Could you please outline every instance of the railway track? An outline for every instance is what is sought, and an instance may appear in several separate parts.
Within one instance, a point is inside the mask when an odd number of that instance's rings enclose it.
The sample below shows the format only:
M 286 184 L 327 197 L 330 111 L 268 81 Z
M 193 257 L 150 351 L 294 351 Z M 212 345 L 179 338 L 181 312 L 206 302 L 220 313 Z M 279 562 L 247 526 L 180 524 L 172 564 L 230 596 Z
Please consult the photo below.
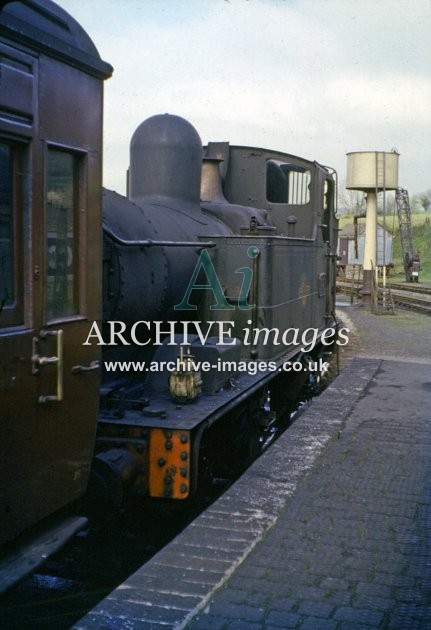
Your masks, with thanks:
M 167 544 L 218 497 L 243 473 L 247 466 L 241 470 L 233 471 L 224 478 L 213 479 L 211 483 L 205 484 L 203 493 L 186 509 L 154 509 L 150 504 L 145 507 L 131 506 L 126 510 L 113 516 L 101 526 L 84 530 L 31 575 L 0 597 L 0 611 L 1 627 L 10 630 L 67 630 L 113 590 Z M 309 393 L 298 399 L 298 407 L 282 425 L 274 440 L 301 416 L 309 404 Z M 334 353 L 329 372 L 323 378 L 312 395 L 319 395 L 336 375 L 337 360 Z
M 418 283 L 395 282 L 390 284 L 393 290 L 402 290 L 413 291 L 414 293 L 431 295 L 431 286 L 426 285 L 422 285 Z
M 390 288 L 392 299 L 395 305 L 431 315 L 431 287 L 418 285 L 411 283 L 392 283 L 387 285 L 387 289 Z M 337 292 L 350 295 L 355 299 L 359 297 L 359 291 L 362 285 L 358 282 L 354 282 L 347 280 L 337 280 Z M 379 297 L 383 297 L 383 287 L 379 284 Z
M 157 511 L 135 507 L 114 516 L 101 527 L 84 530 L 31 575 L 0 598 L 0 609 L 1 627 L 10 630 L 66 630 L 162 548 L 185 527 L 225 489 L 220 486 L 200 499 L 188 510 Z

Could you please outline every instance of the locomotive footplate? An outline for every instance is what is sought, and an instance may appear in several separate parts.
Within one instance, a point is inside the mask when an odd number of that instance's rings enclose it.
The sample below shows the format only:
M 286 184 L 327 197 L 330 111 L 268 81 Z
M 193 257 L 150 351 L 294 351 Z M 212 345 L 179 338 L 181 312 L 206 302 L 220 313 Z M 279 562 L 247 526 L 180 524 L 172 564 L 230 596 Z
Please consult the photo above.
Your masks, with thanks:
M 169 372 L 158 374 L 157 379 L 150 379 L 144 384 L 137 384 L 114 388 L 104 396 L 99 424 L 96 451 L 96 460 L 109 470 L 110 476 L 118 461 L 119 470 L 110 492 L 120 503 L 124 496 L 118 489 L 120 481 L 129 488 L 134 495 L 181 500 L 186 499 L 193 495 L 197 485 L 199 458 L 199 450 L 204 432 L 235 410 L 245 406 L 253 398 L 259 401 L 255 406 L 253 422 L 257 430 L 263 430 L 266 426 L 274 423 L 275 413 L 268 403 L 273 381 L 278 377 L 286 396 L 284 377 L 288 377 L 292 393 L 303 384 L 307 377 L 306 368 L 294 378 L 283 370 L 284 363 L 291 361 L 302 362 L 305 368 L 312 357 L 295 348 L 280 356 L 275 362 L 276 369 L 231 375 L 215 393 L 205 393 L 205 389 L 194 400 L 184 403 L 177 402 L 168 391 Z M 165 383 L 163 392 L 161 382 Z

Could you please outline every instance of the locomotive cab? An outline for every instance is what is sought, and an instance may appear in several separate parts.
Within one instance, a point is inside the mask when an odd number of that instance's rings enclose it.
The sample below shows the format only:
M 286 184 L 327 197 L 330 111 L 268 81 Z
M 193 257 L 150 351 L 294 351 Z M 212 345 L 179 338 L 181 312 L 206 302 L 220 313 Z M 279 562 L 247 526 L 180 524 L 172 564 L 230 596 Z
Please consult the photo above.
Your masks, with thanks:
M 0 491 L 0 544 L 9 541 L 28 528 L 78 498 L 85 492 L 91 463 L 97 418 L 99 379 L 98 348 L 82 346 L 92 321 L 101 317 L 100 274 L 101 173 L 103 80 L 110 76 L 113 68 L 101 59 L 92 41 L 76 21 L 50 0 L 32 0 L 25 2 L 2 3 L 0 14 L 1 91 L 0 96 L 0 437 L 1 486 Z M 75 525 L 68 523 L 67 532 L 73 531 Z

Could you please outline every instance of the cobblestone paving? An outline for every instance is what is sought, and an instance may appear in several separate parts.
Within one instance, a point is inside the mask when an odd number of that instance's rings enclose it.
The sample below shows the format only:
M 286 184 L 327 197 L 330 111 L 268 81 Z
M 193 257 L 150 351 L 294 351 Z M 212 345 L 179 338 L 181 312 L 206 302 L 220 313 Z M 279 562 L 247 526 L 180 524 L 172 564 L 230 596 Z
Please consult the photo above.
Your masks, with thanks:
M 281 512 L 278 522 L 239 567 L 226 585 L 219 590 L 204 610 L 186 627 L 191 630 L 240 630 L 294 628 L 321 630 L 353 630 L 363 628 L 419 629 L 431 627 L 431 365 L 383 361 L 375 377 L 378 389 L 372 381 L 356 405 L 339 437 L 328 445 L 314 467 Z

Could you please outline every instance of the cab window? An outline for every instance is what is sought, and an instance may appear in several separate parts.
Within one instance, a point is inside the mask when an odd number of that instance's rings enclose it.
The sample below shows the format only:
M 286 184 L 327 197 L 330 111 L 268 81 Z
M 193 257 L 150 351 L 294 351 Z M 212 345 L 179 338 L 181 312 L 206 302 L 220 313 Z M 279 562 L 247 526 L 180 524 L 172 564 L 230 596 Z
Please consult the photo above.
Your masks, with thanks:
M 268 202 L 292 205 L 305 205 L 309 203 L 310 199 L 310 192 L 311 174 L 309 170 L 303 167 L 278 160 L 267 160 L 267 192 L 266 194 Z
M 324 183 L 323 198 L 323 217 L 322 232 L 323 240 L 327 243 L 330 239 L 330 234 L 331 218 L 333 213 L 334 203 L 334 188 L 333 181 L 326 178 Z

